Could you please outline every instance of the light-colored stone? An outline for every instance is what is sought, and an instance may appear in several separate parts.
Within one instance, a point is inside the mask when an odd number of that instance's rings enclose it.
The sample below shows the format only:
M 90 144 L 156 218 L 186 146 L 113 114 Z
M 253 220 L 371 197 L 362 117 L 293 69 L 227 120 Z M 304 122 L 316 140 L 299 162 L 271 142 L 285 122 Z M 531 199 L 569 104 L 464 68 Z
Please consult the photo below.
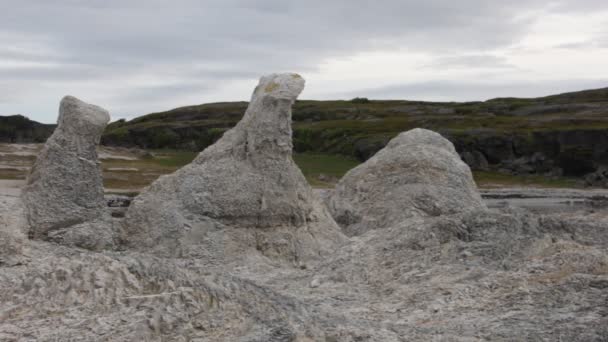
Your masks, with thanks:
M 437 216 L 445 214 L 451 214 L 484 207 L 468 166 L 460 158 L 451 143 L 439 134 L 425 129 L 414 129 L 400 134 L 389 142 L 387 146 L 363 164 L 349 171 L 338 184 L 328 201 L 331 213 L 347 235 L 360 235 L 372 229 L 382 229 L 413 217 Z
M 281 134 L 256 135 L 264 128 L 258 118 L 266 118 L 271 131 L 285 126 L 293 95 L 285 106 L 256 107 L 257 100 L 269 104 L 289 93 L 289 75 L 265 77 L 257 91 L 279 89 L 275 97 L 255 97 L 245 121 L 216 146 L 201 154 L 193 164 L 173 175 L 162 178 L 140 196 L 127 221 L 129 246 L 122 246 L 116 222 L 103 217 L 47 232 L 48 241 L 24 239 L 28 226 L 20 197 L 0 192 L 0 341 L 237 341 L 242 342 L 383 341 L 546 341 L 601 342 L 608 341 L 608 247 L 606 211 L 563 213 L 539 216 L 518 208 L 502 208 L 499 212 L 476 205 L 451 215 L 454 205 L 448 201 L 438 217 L 421 210 L 427 207 L 408 197 L 375 196 L 388 207 L 386 226 L 346 240 L 326 212 L 320 207 L 289 156 L 291 150 L 276 143 L 290 141 Z M 453 150 L 439 136 L 417 130 L 400 141 L 414 144 L 408 156 L 420 169 L 412 171 L 398 158 L 382 157 L 363 179 L 385 176 L 385 183 L 378 181 L 379 190 L 390 191 L 389 181 L 410 196 L 422 190 L 405 187 L 398 175 L 429 182 L 420 172 L 440 183 L 412 183 L 429 189 L 432 195 L 453 193 L 437 186 L 452 186 L 463 173 L 453 158 Z M 112 205 L 126 205 L 128 199 L 112 197 Z M 393 154 L 403 149 L 398 142 L 390 146 Z M 276 261 L 293 260 L 292 266 Z M 400 217 L 398 208 L 410 213 Z M 411 211 L 412 202 L 421 213 Z M 444 163 L 430 158 L 445 157 Z M 445 171 L 451 165 L 457 169 Z
M 4 265 L 11 266 L 21 264 L 27 260 L 27 256 L 28 242 L 25 234 L 27 229 L 27 223 L 22 204 L 18 197 L 8 196 L 0 194 L 0 266 Z
M 292 159 L 291 106 L 304 87 L 304 79 L 296 74 L 274 74 L 262 77 L 252 96 L 249 106 L 242 120 L 213 145 L 201 152 L 195 160 L 173 174 L 161 177 L 135 198 L 127 213 L 125 228 L 130 247 L 154 251 L 163 255 L 189 255 L 205 250 L 215 258 L 244 253 L 253 247 L 267 256 L 298 262 L 326 254 L 342 241 L 343 237 L 334 221 L 314 195 L 303 175 Z
M 65 96 L 60 103 L 58 125 L 53 134 L 47 141 L 33 166 L 22 194 L 30 227 L 29 232 L 31 237 L 44 239 L 50 231 L 64 228 L 96 218 L 102 215 L 105 207 L 101 169 L 97 157 L 96 147 L 103 131 L 110 119 L 108 112 L 100 107 L 85 103 L 71 96 Z

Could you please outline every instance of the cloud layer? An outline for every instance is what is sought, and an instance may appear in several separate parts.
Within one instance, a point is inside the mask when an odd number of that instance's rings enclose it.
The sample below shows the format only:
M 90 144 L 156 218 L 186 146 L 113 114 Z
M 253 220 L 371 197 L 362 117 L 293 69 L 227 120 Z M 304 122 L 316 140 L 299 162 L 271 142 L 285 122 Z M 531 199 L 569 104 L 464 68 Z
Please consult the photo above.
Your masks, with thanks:
M 604 1 L 563 1 L 517 0 L 506 2 L 477 0 L 383 1 L 346 0 L 297 2 L 281 0 L 252 1 L 240 0 L 207 1 L 113 0 L 0 0 L 0 115 L 22 113 L 44 122 L 54 122 L 59 97 L 69 93 L 108 108 L 115 118 L 136 116 L 181 105 L 215 101 L 247 99 L 258 76 L 269 72 L 294 71 L 302 73 L 310 83 L 303 97 L 318 98 L 358 95 L 384 98 L 397 96 L 410 98 L 481 99 L 495 95 L 538 95 L 560 88 L 571 89 L 608 80 L 608 69 L 602 61 L 608 57 L 608 3 Z M 593 74 L 585 71 L 591 65 L 595 68 Z M 512 89 L 517 93 L 497 93 Z M 492 84 L 489 89 L 478 84 Z

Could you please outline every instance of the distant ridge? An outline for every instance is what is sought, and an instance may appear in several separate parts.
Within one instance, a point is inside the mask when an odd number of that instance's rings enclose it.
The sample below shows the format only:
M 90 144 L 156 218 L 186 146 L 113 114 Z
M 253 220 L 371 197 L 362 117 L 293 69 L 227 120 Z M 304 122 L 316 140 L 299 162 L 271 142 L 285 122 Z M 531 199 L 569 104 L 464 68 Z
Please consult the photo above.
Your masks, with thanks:
M 581 176 L 608 166 L 608 87 L 533 98 L 520 98 L 506 97 L 474 102 L 434 102 L 399 100 L 372 100 L 365 98 L 326 101 L 298 100 L 293 107 L 293 150 L 298 153 L 306 152 L 345 155 L 364 161 L 374 154 L 398 133 L 419 127 L 439 132 L 453 143 L 463 159 L 475 170 L 499 170 L 506 173 Z M 201 151 L 215 141 L 240 120 L 247 107 L 247 102 L 221 102 L 187 106 L 141 116 L 129 121 L 122 119 L 108 125 L 101 141 L 104 145 L 158 149 L 164 148 L 195 151 Z M 49 136 L 54 126 L 41 124 L 21 116 L 0 117 L 0 142 L 41 142 Z
M 23 115 L 17 114 L 18 115 L 0 116 L 0 142 L 9 143 L 40 143 L 45 141 L 52 133 L 56 125 L 52 124 L 44 124 L 31 120 Z

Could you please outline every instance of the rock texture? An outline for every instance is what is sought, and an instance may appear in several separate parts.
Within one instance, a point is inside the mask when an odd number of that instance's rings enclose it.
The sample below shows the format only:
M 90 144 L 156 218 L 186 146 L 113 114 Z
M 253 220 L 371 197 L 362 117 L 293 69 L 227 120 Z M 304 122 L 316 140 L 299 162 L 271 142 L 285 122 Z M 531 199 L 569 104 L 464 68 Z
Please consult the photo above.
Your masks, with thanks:
M 344 239 L 336 225 L 322 205 L 317 201 L 304 177 L 292 159 L 291 126 L 291 106 L 304 87 L 304 79 L 296 74 L 273 74 L 262 78 L 255 90 L 243 119 L 231 130 L 226 132 L 220 140 L 200 153 L 194 161 L 173 174 L 161 177 L 134 199 L 127 213 L 125 228 L 130 246 L 141 250 L 153 250 L 162 255 L 180 256 L 209 254 L 209 258 L 220 260 L 229 255 L 241 255 L 251 248 L 256 249 L 265 255 L 295 262 L 318 257 L 330 251 Z
M 101 108 L 81 101 L 71 96 L 66 96 L 61 102 L 59 111 L 58 126 L 41 151 L 29 175 L 23 196 L 30 228 L 29 233 L 32 238 L 45 238 L 49 232 L 93 219 L 101 216 L 105 207 L 101 169 L 97 157 L 96 147 L 103 131 L 110 119 L 108 112 Z
M 597 171 L 585 175 L 584 180 L 586 186 L 593 187 L 608 188 L 608 168 L 604 167 L 600 167 Z
M 144 252 L 127 251 L 98 253 L 59 245 L 45 241 L 32 241 L 29 264 L 22 265 L 0 265 L 0 341 L 104 340 L 109 341 L 244 341 L 294 342 L 417 341 L 557 341 L 603 342 L 608 336 L 608 260 L 606 238 L 607 216 L 541 217 L 511 209 L 503 212 L 479 210 L 453 215 L 411 219 L 385 229 L 374 230 L 350 241 L 320 263 L 304 268 L 285 267 L 261 258 L 246 259 L 238 267 L 210 265 L 205 258 L 160 258 Z
M 467 168 L 459 161 L 451 144 L 436 133 L 417 129 L 403 134 L 361 168 L 346 176 L 340 186 L 351 185 L 360 192 L 341 190 L 341 195 L 353 193 L 350 217 L 359 217 L 370 225 L 363 234 L 350 238 L 344 237 L 291 161 L 290 108 L 304 81 L 295 74 L 262 77 L 243 121 L 216 144 L 201 153 L 191 165 L 162 178 L 135 199 L 124 220 L 95 217 L 70 226 L 47 231 L 46 239 L 25 240 L 27 196 L 0 195 L 0 341 L 236 341 L 240 342 L 473 341 L 546 341 L 607 342 L 608 336 L 608 212 L 538 215 L 511 206 L 491 211 L 481 204 Z M 335 203 L 335 194 L 323 193 L 319 197 Z
M 27 228 L 27 223 L 23 207 L 17 198 L 10 196 L 0 196 L 0 266 L 11 266 L 23 263 L 27 258 L 27 251 L 28 247 L 26 234 Z
M 347 235 L 360 235 L 371 229 L 386 228 L 410 218 L 451 214 L 484 207 L 468 166 L 462 161 L 449 141 L 437 133 L 423 129 L 413 129 L 399 135 L 390 141 L 386 147 L 365 163 L 348 172 L 338 184 L 329 201 L 331 213 Z

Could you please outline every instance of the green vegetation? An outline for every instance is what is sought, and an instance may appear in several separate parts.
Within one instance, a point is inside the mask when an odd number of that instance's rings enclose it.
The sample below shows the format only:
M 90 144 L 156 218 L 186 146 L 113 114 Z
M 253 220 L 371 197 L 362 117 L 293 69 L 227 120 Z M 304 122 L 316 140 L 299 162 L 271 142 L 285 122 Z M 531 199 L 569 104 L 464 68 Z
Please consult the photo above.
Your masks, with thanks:
M 153 150 L 151 156 L 137 160 L 126 160 L 116 159 L 104 160 L 102 164 L 104 171 L 104 184 L 107 188 L 116 189 L 138 189 L 149 184 L 160 175 L 170 173 L 191 162 L 196 156 L 197 152 L 170 150 Z M 347 171 L 358 165 L 359 161 L 345 156 L 321 154 L 304 153 L 294 155 L 294 160 L 310 183 L 314 186 L 323 187 L 333 186 Z M 127 169 L 136 169 L 140 171 L 134 172 Z
M 192 161 L 196 156 L 198 152 L 161 149 L 163 150 L 151 150 L 149 155 L 134 160 L 118 159 L 103 159 L 102 164 L 105 186 L 109 192 L 134 193 L 143 187 L 148 185 L 161 175 L 171 173 Z M 293 156 L 294 160 L 312 186 L 324 188 L 331 187 L 351 169 L 360 164 L 358 160 L 347 156 L 313 153 L 298 153 Z M 546 187 L 564 187 L 568 188 L 579 187 L 580 183 L 575 178 L 560 178 L 550 179 L 539 175 L 514 176 L 493 172 L 474 172 L 474 177 L 479 187 L 527 186 Z M 0 170 L 0 179 L 25 180 L 26 172 L 21 168 L 12 168 L 6 165 L 19 165 L 25 166 L 33 164 L 34 156 L 12 155 L 8 154 L 3 161 L 7 164 Z M 3 152 L 10 152 L 6 148 Z
M 459 151 L 475 151 L 481 153 L 491 165 L 497 165 L 505 160 L 530 156 L 538 151 L 569 175 L 580 176 L 592 171 L 605 154 L 604 142 L 608 129 L 608 88 L 535 98 L 499 98 L 483 101 L 461 103 L 396 100 L 373 100 L 363 97 L 346 100 L 319 101 L 299 100 L 295 102 L 292 115 L 294 158 L 312 184 L 319 186 L 331 184 L 350 168 L 371 156 L 400 132 L 419 127 L 435 130 L 450 139 Z M 131 162 L 122 160 L 104 162 L 104 167 L 129 167 L 146 170 L 145 176 L 137 176 L 137 172 L 111 171 L 108 182 L 122 187 L 130 184 L 145 185 L 160 174 L 170 172 L 192 160 L 197 153 L 216 141 L 240 120 L 247 107 L 248 102 L 224 102 L 183 107 L 164 112 L 154 113 L 128 121 L 122 119 L 109 124 L 102 138 L 102 144 L 113 146 L 138 147 L 153 151 L 154 157 Z M 52 129 L 53 125 L 41 125 L 21 116 L 0 117 L 0 141 L 17 142 L 29 142 L 44 141 Z M 512 176 L 482 172 L 475 175 L 481 186 L 502 183 L 516 185 L 574 186 L 572 179 L 547 180 L 539 176 Z M 8 170 L 3 172 L 6 177 L 20 177 L 19 172 Z
M 10 116 L 0 116 L 0 142 L 14 143 L 25 142 L 44 142 L 50 135 L 54 129 L 54 125 L 48 125 L 39 123 L 31 120 L 21 115 L 12 115 Z
M 19 180 L 23 180 L 27 177 L 24 171 L 18 169 L 8 168 L 2 168 L 4 169 L 0 169 L 0 179 Z
M 322 187 L 330 186 L 337 182 L 345 173 L 359 164 L 360 162 L 352 158 L 336 155 L 316 154 L 308 153 L 294 154 L 294 160 L 305 176 L 311 185 Z
M 162 166 L 169 167 L 180 167 L 189 163 L 199 154 L 197 152 L 187 151 L 165 150 L 155 150 L 153 152 L 155 157 L 153 159 L 157 164 Z
M 139 188 L 147 185 L 160 175 L 172 172 L 193 160 L 197 153 L 187 151 L 164 150 L 153 151 L 154 156 L 137 161 L 109 160 L 103 163 L 106 188 L 129 189 Z M 358 160 L 344 156 L 313 153 L 294 154 L 293 159 L 313 187 L 331 187 L 351 169 L 360 164 Z M 510 186 L 516 186 L 562 188 L 575 188 L 580 187 L 580 183 L 574 178 L 560 177 L 554 178 L 538 175 L 515 176 L 496 172 L 476 171 L 474 175 L 475 180 L 479 187 L 486 188 Z M 122 175 L 117 177 L 115 172 L 108 172 L 107 168 L 137 168 L 152 176 L 142 176 L 140 172 L 117 172 Z
M 391 138 L 402 131 L 417 127 L 432 129 L 448 136 L 465 137 L 476 137 L 479 130 L 501 135 L 513 134 L 528 135 L 535 132 L 560 132 L 578 130 L 608 130 L 608 88 L 531 99 L 513 98 L 498 98 L 482 102 L 431 102 L 396 100 L 373 100 L 363 97 L 346 100 L 322 101 L 298 100 L 294 105 L 293 112 L 294 146 L 297 153 L 339 154 L 364 160 L 380 148 Z M 199 151 L 213 143 L 228 129 L 240 120 L 247 107 L 247 102 L 215 103 L 183 107 L 164 112 L 150 114 L 128 121 L 120 120 L 109 125 L 102 139 L 102 143 L 107 145 L 134 146 L 150 149 L 164 148 Z M 607 108 L 602 116 L 602 108 Z
M 351 100 L 352 103 L 360 103 L 358 104 L 368 103 L 370 102 L 368 98 L 362 97 L 356 97 Z
M 474 178 L 479 188 L 521 187 L 531 187 L 554 188 L 578 188 L 582 186 L 577 179 L 564 177 L 550 178 L 540 175 L 510 175 L 498 172 L 478 171 L 474 171 Z

